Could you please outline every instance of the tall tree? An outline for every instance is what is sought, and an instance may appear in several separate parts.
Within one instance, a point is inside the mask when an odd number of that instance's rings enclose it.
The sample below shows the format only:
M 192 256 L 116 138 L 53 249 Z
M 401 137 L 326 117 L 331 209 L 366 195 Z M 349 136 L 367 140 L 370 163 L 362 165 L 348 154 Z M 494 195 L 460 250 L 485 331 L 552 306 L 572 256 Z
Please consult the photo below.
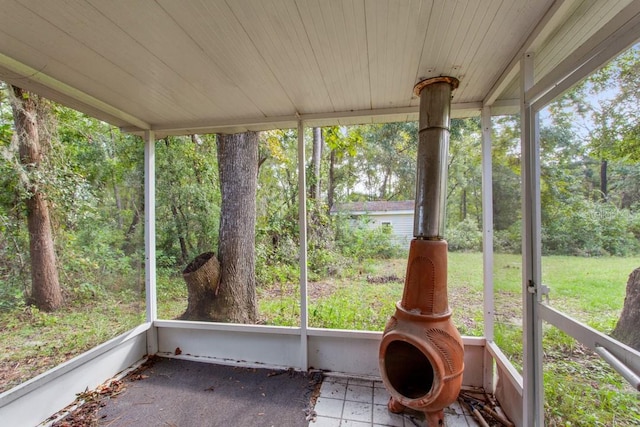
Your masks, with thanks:
M 396 123 L 375 124 L 363 126 L 363 136 L 364 142 L 358 151 L 357 156 L 358 175 L 364 178 L 364 186 L 368 198 L 376 200 L 408 200 L 414 198 L 415 188 L 415 163 L 417 148 L 417 139 L 418 131 L 416 122 L 394 122 Z
M 354 159 L 363 142 L 362 128 L 358 126 L 348 128 L 347 127 L 333 127 L 325 128 L 325 141 L 330 151 L 329 156 L 329 175 L 327 193 L 327 207 L 330 209 L 339 197 L 339 191 L 341 187 L 347 190 L 357 183 L 357 173 L 355 165 L 349 161 Z M 346 194 L 340 199 L 345 200 Z
M 255 251 L 256 199 L 258 164 L 258 134 L 254 132 L 229 135 L 218 135 L 218 160 L 222 198 L 219 240 L 219 258 L 221 266 L 221 276 L 218 295 L 213 301 L 211 313 L 213 320 L 230 322 L 249 323 L 255 322 L 257 317 L 255 283 Z
M 11 97 L 14 120 L 15 130 L 19 145 L 19 159 L 25 170 L 24 181 L 28 196 L 25 201 L 26 205 L 30 243 L 31 271 L 32 280 L 31 295 L 34 304 L 40 309 L 46 311 L 53 311 L 59 308 L 63 302 L 56 263 L 56 258 L 48 202 L 38 179 L 43 161 L 46 155 L 46 150 L 50 143 L 47 139 L 50 134 L 42 129 L 48 125 L 48 108 L 45 101 L 35 95 L 15 86 L 11 86 L 12 97 Z
M 310 179 L 309 192 L 309 198 L 317 200 L 320 200 L 321 182 L 321 171 L 322 149 L 323 143 L 322 128 L 316 127 L 313 130 L 313 143 L 311 164 L 312 174 Z
M 179 265 L 183 265 L 191 258 L 201 253 L 210 251 L 217 246 L 219 220 L 219 187 L 217 169 L 216 142 L 212 135 L 203 135 L 196 137 L 168 137 L 157 143 L 156 160 L 157 169 L 164 172 L 158 176 L 157 189 L 157 220 L 164 225 L 158 232 L 158 248 L 166 259 L 176 260 Z

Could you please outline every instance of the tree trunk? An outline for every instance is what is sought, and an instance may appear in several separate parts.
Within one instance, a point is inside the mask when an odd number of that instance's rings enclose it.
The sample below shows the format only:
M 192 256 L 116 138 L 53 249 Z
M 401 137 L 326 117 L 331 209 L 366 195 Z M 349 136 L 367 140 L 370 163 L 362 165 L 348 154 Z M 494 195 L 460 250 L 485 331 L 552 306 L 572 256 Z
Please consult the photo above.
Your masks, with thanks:
M 321 182 L 321 174 L 322 142 L 322 129 L 316 126 L 313 130 L 313 139 L 312 162 L 312 166 L 313 176 L 311 182 L 309 194 L 309 198 L 317 200 L 320 200 Z
M 636 268 L 630 275 L 627 284 L 626 291 L 626 295 L 621 315 L 615 328 L 612 333 L 613 337 L 635 349 L 640 351 L 640 328 L 637 326 L 640 325 L 640 268 Z
M 220 266 L 218 260 L 213 252 L 208 252 L 200 255 L 193 260 L 183 271 L 183 277 L 187 285 L 188 293 L 188 306 L 185 312 L 178 319 L 204 321 L 211 320 L 211 312 L 213 301 L 216 297 L 218 292 L 220 281 Z
M 222 200 L 219 239 L 219 258 L 221 266 L 221 276 L 218 294 L 213 301 L 211 313 L 212 320 L 227 322 L 252 323 L 256 321 L 255 264 L 255 251 L 256 199 L 258 163 L 258 133 L 248 132 L 243 134 L 227 135 L 218 135 L 218 160 Z
M 180 264 L 185 263 L 189 258 L 187 246 L 185 236 L 184 224 L 178 214 L 178 210 L 174 204 L 171 204 L 171 210 L 174 221 L 176 226 L 176 230 L 178 235 L 179 244 L 181 249 L 181 255 Z
M 465 220 L 467 215 L 467 193 L 466 189 L 463 189 L 461 195 L 461 209 L 460 213 L 461 217 L 461 220 Z
M 335 165 L 336 159 L 335 150 L 332 149 L 330 153 L 329 177 L 327 197 L 327 202 L 329 211 L 331 209 L 334 203 L 335 191 Z
M 608 183 L 607 172 L 608 164 L 607 160 L 601 160 L 600 165 L 600 188 L 602 200 L 606 202 L 608 199 Z
M 44 311 L 54 311 L 62 305 L 63 301 L 56 264 L 56 258 L 48 206 L 46 198 L 39 186 L 28 177 L 27 190 L 30 195 L 26 202 L 28 225 L 30 240 L 31 273 L 32 279 L 31 299 L 38 308 Z M 43 155 L 38 124 L 46 122 L 45 114 L 38 109 L 38 99 L 35 95 L 12 85 L 13 96 L 12 105 L 15 128 L 19 143 L 19 149 L 20 161 L 27 171 L 32 172 L 39 170 Z

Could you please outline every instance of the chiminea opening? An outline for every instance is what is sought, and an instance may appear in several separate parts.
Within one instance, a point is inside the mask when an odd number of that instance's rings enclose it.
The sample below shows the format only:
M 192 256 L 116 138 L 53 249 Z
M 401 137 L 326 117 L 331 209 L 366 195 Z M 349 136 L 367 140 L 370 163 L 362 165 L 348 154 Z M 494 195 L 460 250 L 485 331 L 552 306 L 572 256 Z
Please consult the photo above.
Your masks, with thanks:
M 392 341 L 387 347 L 384 357 L 388 381 L 397 392 L 411 399 L 417 399 L 422 397 L 430 392 L 434 381 L 434 370 L 428 358 L 416 347 L 410 343 L 403 341 Z

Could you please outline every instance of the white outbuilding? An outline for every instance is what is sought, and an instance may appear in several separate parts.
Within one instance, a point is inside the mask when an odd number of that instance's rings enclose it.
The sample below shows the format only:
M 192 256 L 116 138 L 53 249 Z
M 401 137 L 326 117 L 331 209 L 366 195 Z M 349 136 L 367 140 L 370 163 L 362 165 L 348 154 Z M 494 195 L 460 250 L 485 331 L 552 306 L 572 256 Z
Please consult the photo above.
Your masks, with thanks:
M 407 247 L 411 239 L 413 239 L 413 232 L 414 212 L 415 204 L 413 200 L 407 200 L 403 201 L 379 201 L 349 202 L 336 204 L 331 210 L 331 214 L 338 214 L 347 215 L 353 220 L 365 225 L 369 228 L 374 229 L 380 227 L 390 227 L 392 236 L 392 243 L 400 247 Z

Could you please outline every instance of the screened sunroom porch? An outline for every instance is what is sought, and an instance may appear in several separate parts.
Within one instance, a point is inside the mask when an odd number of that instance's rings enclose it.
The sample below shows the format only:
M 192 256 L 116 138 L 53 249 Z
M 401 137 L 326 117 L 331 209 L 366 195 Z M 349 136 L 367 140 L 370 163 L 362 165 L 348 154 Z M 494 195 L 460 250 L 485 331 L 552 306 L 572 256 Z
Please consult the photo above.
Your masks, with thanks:
M 481 116 L 483 132 L 484 337 L 463 337 L 465 367 L 462 385 L 482 387 L 495 395 L 515 425 L 543 425 L 542 322 L 557 327 L 598 352 L 637 386 L 640 361 L 638 352 L 576 321 L 544 303 L 545 288 L 541 281 L 539 144 L 537 126 L 539 113 L 549 102 L 635 42 L 640 36 L 640 1 L 565 1 L 473 2 L 279 2 L 140 2 L 118 5 L 95 2 L 68 3 L 4 1 L 0 47 L 0 78 L 142 136 L 145 149 L 145 323 L 1 395 L 0 418 L 12 425 L 36 425 L 74 400 L 77 393 L 94 387 L 149 355 L 239 365 L 302 370 L 315 369 L 357 378 L 379 379 L 378 349 L 382 332 L 336 330 L 308 327 L 306 234 L 300 234 L 300 325 L 296 327 L 224 324 L 159 319 L 157 314 L 155 192 L 155 140 L 164 136 L 294 128 L 299 129 L 299 167 L 304 170 L 304 128 L 418 119 L 418 99 L 412 96 L 413 85 L 426 78 L 449 75 L 461 81 L 452 98 L 452 117 Z M 522 288 L 524 351 L 521 375 L 494 342 L 494 297 L 492 271 L 491 116 L 519 112 L 522 122 Z M 300 191 L 300 230 L 306 230 L 305 191 Z M 304 174 L 299 174 L 299 187 L 305 189 Z

